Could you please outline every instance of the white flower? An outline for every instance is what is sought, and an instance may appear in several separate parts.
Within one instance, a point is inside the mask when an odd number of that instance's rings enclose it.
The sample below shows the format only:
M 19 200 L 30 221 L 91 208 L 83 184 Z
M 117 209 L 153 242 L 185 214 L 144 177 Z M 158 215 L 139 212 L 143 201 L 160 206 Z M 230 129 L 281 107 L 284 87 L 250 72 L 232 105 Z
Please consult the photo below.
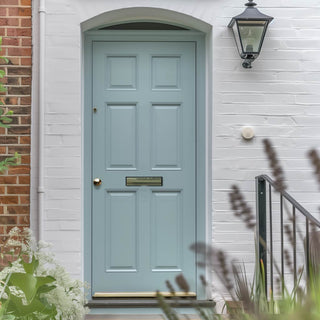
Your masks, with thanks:
M 6 244 L 9 248 L 12 246 L 21 248 L 21 256 L 9 266 L 0 271 L 0 293 L 3 289 L 5 284 L 4 280 L 11 273 L 19 272 L 20 273 L 26 273 L 21 263 L 22 257 L 26 255 L 31 258 L 33 256 L 40 262 L 35 272 L 35 276 L 52 276 L 57 280 L 53 283 L 56 287 L 56 288 L 42 295 L 52 304 L 56 307 L 58 313 L 55 318 L 58 320 L 78 320 L 83 318 L 88 311 L 88 309 L 84 307 L 85 303 L 84 292 L 85 285 L 80 281 L 72 279 L 66 271 L 56 260 L 53 253 L 47 250 L 52 246 L 44 241 L 37 243 L 32 236 L 31 230 L 27 228 L 21 230 L 18 228 L 13 228 L 9 234 L 9 239 Z M 25 298 L 23 292 L 14 286 L 10 286 L 10 291 L 13 295 Z

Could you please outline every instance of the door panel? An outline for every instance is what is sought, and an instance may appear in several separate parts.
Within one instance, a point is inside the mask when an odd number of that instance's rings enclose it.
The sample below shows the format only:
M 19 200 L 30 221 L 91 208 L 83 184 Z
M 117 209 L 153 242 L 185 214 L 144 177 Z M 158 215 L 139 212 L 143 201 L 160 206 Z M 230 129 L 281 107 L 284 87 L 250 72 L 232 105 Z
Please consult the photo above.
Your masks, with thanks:
M 166 291 L 165 280 L 174 281 L 175 276 L 183 272 L 191 287 L 191 291 L 195 291 L 195 257 L 188 247 L 195 242 L 195 199 L 196 195 L 195 148 L 195 46 L 193 42 L 93 42 L 93 105 L 98 111 L 93 114 L 92 169 L 92 178 L 100 177 L 102 181 L 101 186 L 93 186 L 92 193 L 93 202 L 92 207 L 92 282 L 93 292 L 117 292 Z M 126 186 L 126 177 L 162 177 L 163 186 Z
M 180 79 L 181 74 L 180 65 L 180 56 L 167 56 L 163 57 L 159 56 L 152 56 L 152 88 L 160 90 L 169 89 L 179 89 Z
M 120 105 L 107 105 L 106 117 L 105 121 L 106 125 L 105 130 L 106 128 L 106 144 L 105 148 L 106 152 L 105 158 L 107 161 L 106 166 L 106 170 L 113 170 L 136 169 L 136 160 L 137 140 L 136 105 L 128 105 L 124 106 Z
M 182 253 L 183 249 L 182 242 L 181 222 L 183 218 L 181 210 L 181 192 L 177 191 L 178 192 L 152 192 L 152 208 L 151 212 L 152 216 L 151 226 L 152 230 L 151 235 L 151 252 L 153 260 L 153 271 L 162 271 L 166 270 L 177 271 L 181 271 L 182 267 Z
M 153 166 L 152 170 L 169 169 L 180 169 L 181 150 L 182 146 L 181 145 L 181 105 L 175 105 L 171 106 L 167 105 L 152 105 L 152 138 L 151 145 Z
M 106 203 L 106 218 L 105 222 L 106 238 L 105 236 L 106 250 L 105 255 L 106 259 L 105 263 L 107 272 L 137 271 L 137 255 L 138 251 L 137 244 L 137 237 L 138 233 L 137 226 L 136 195 L 134 192 L 107 192 Z M 119 253 L 120 250 L 121 256 Z
M 131 56 L 107 56 L 106 61 L 107 67 L 106 65 L 105 71 L 107 71 L 105 75 L 107 80 L 106 85 L 107 89 L 112 89 L 125 90 L 136 89 L 137 65 L 137 60 L 135 56 L 129 57 Z

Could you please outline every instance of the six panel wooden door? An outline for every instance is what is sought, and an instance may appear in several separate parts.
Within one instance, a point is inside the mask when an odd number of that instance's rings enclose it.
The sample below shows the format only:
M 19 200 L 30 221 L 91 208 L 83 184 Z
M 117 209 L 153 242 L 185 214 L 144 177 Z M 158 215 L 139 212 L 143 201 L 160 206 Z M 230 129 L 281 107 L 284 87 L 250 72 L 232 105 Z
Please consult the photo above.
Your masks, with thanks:
M 96 109 L 93 115 L 92 150 L 92 178 L 101 178 L 101 186 L 92 186 L 92 258 L 92 292 L 152 292 L 156 290 L 166 291 L 165 280 L 173 281 L 176 275 L 183 273 L 189 282 L 191 290 L 195 292 L 195 254 L 189 250 L 190 245 L 195 242 L 196 223 L 195 202 L 196 197 L 195 146 L 196 137 L 195 82 L 195 44 L 191 42 L 130 42 L 93 42 L 93 105 Z M 138 185 L 127 185 L 131 177 Z

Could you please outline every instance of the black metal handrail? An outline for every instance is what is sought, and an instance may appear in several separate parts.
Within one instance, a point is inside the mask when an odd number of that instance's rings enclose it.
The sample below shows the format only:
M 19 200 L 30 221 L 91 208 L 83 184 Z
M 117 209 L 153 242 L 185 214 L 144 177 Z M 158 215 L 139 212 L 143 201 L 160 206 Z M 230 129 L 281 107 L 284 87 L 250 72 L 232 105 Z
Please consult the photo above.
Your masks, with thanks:
M 261 175 L 256 177 L 256 199 L 257 209 L 256 213 L 257 217 L 257 239 L 259 239 L 258 252 L 258 261 L 263 263 L 265 271 L 265 286 L 267 296 L 268 294 L 268 275 L 270 278 L 270 288 L 273 293 L 274 285 L 273 280 L 274 267 L 277 268 L 278 273 L 281 275 L 282 293 L 284 292 L 284 271 L 285 267 L 284 256 L 284 240 L 285 226 L 287 229 L 286 233 L 289 233 L 290 240 L 293 251 L 293 271 L 294 283 L 296 286 L 297 280 L 297 231 L 297 214 L 301 214 L 305 220 L 305 234 L 304 238 L 305 244 L 305 260 L 307 277 L 309 277 L 310 267 L 310 253 L 309 249 L 310 243 L 310 223 L 315 227 L 320 228 L 320 221 L 318 220 L 289 194 L 285 191 L 279 191 L 280 215 L 280 247 L 281 263 L 279 268 L 274 262 L 273 218 L 272 191 L 277 189 L 276 182 L 266 175 Z M 284 206 L 286 209 L 291 227 L 287 223 L 286 227 L 284 224 Z M 269 230 L 267 230 L 267 211 L 269 211 Z M 270 256 L 270 262 L 267 266 L 267 257 Z M 291 210 L 285 205 L 289 203 L 291 206 Z M 267 273 L 270 266 L 270 274 Z M 269 233 L 269 237 L 267 237 L 267 233 Z M 267 183 L 268 185 L 268 192 L 267 189 Z

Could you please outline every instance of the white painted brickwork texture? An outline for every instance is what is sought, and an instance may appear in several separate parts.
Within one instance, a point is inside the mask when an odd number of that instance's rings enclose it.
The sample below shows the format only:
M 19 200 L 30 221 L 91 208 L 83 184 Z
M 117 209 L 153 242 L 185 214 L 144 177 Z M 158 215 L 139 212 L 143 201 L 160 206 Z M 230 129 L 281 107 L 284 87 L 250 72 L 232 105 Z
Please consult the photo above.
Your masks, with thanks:
M 212 240 L 215 245 L 225 250 L 231 255 L 246 262 L 250 271 L 254 258 L 253 236 L 231 212 L 227 194 L 232 184 L 239 185 L 252 207 L 254 207 L 254 179 L 257 174 L 270 172 L 262 150 L 262 139 L 270 138 L 278 150 L 292 194 L 309 209 L 316 213 L 319 194 L 306 154 L 309 147 L 320 147 L 320 0 L 259 0 L 258 4 L 261 11 L 274 17 L 267 34 L 262 53 L 251 70 L 243 69 L 231 34 L 227 27 L 231 17 L 244 11 L 244 0 L 122 0 L 115 1 L 94 0 L 46 0 L 46 89 L 45 122 L 45 238 L 54 244 L 54 250 L 74 277 L 82 277 L 82 204 L 81 195 L 82 141 L 81 137 L 83 122 L 88 120 L 82 118 L 82 54 L 81 23 L 102 13 L 120 8 L 135 7 L 151 7 L 167 9 L 196 17 L 212 25 L 212 47 L 207 48 L 208 58 L 213 57 L 213 63 L 208 65 L 207 72 L 212 74 L 212 84 L 208 89 L 208 104 L 212 111 L 211 127 L 212 133 L 210 164 L 212 171 Z M 240 128 L 246 125 L 253 126 L 256 136 L 250 143 L 241 139 Z

